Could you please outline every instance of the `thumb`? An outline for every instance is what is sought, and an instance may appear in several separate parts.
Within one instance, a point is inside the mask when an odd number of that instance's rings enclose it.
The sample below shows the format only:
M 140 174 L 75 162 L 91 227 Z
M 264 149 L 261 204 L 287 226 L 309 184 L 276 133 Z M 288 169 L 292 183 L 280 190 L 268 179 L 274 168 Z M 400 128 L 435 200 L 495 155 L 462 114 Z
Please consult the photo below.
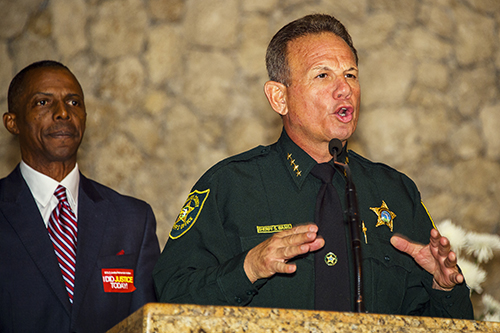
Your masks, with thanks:
M 395 235 L 391 237 L 390 241 L 393 246 L 400 251 L 401 251 L 413 256 L 413 254 L 417 249 L 416 250 L 417 245 L 413 243 L 406 239 L 400 236 Z

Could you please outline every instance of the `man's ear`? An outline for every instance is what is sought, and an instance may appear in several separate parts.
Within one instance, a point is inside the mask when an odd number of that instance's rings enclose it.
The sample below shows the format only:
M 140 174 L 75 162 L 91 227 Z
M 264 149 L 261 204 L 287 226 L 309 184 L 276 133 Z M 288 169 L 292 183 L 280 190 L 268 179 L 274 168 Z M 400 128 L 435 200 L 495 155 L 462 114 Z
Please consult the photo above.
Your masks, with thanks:
M 267 98 L 273 110 L 282 116 L 284 116 L 288 113 L 288 109 L 286 101 L 286 91 L 287 87 L 283 84 L 275 81 L 267 81 L 264 86 L 264 91 Z
M 19 131 L 16 120 L 16 114 L 15 114 L 11 112 L 5 112 L 3 116 L 3 122 L 6 129 L 11 133 L 15 135 L 19 135 Z

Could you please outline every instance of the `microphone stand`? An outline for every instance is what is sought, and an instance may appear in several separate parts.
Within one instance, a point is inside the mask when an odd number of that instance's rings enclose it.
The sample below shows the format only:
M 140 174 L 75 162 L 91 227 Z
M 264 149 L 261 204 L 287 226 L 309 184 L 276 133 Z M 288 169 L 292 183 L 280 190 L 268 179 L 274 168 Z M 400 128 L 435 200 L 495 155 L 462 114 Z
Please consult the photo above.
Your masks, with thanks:
M 360 231 L 361 225 L 359 215 L 359 210 L 355 186 L 352 180 L 351 172 L 348 165 L 337 161 L 337 154 L 341 151 L 342 147 L 341 141 L 337 139 L 332 139 L 329 144 L 329 150 L 334 160 L 334 164 L 343 171 L 346 178 L 346 191 L 345 191 L 347 206 L 347 221 L 350 227 L 350 233 L 355 279 L 355 312 L 362 313 L 366 313 L 365 309 L 363 296 L 362 273 L 362 264 L 361 241 Z

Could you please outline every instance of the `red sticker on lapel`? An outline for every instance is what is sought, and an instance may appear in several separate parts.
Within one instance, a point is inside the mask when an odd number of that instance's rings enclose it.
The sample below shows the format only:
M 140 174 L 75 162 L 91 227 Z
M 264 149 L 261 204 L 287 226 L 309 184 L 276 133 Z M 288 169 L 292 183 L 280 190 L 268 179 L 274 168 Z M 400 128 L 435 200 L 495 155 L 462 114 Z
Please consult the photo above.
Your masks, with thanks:
M 125 293 L 129 293 L 135 291 L 136 289 L 134 285 L 134 273 L 133 269 L 109 268 L 111 269 L 102 269 L 102 275 L 104 291 L 106 292 Z

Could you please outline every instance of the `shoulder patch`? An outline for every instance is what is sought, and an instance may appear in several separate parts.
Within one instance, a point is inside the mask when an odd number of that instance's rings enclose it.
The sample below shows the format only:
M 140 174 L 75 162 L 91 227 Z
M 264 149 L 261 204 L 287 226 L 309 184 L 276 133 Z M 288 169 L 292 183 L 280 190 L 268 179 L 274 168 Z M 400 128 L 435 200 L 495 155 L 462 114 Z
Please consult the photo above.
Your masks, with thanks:
M 180 237 L 184 234 L 193 226 L 197 219 L 209 194 L 210 189 L 203 191 L 199 191 L 195 190 L 189 194 L 187 199 L 177 218 L 175 223 L 172 228 L 169 236 L 173 239 L 176 239 Z

